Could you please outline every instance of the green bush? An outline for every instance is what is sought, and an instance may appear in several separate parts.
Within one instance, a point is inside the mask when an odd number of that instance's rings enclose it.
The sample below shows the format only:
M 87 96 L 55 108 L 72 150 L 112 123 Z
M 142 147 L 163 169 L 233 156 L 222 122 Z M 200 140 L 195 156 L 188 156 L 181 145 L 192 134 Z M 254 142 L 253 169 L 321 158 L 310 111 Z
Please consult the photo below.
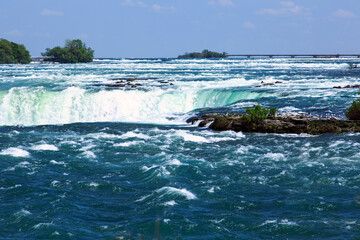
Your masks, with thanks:
M 5 39 L 0 39 L 0 64 L 8 64 L 17 63 L 26 64 L 31 62 L 31 59 L 30 54 L 26 49 L 24 45 L 19 44 L 12 42 L 9 41 Z
M 354 103 L 351 104 L 351 105 L 346 111 L 345 115 L 348 119 L 353 120 L 360 120 L 360 99 L 357 100 L 352 102 Z
M 46 52 L 41 54 L 44 56 L 51 57 L 53 57 L 52 61 L 58 62 L 61 63 L 78 63 L 93 62 L 94 52 L 91 48 L 87 48 L 85 42 L 84 44 L 81 40 L 77 39 L 78 40 L 66 40 L 65 47 L 62 48 L 58 46 L 51 49 L 50 48 L 46 48 Z
M 243 119 L 245 119 L 249 122 L 251 122 L 255 121 L 259 122 L 263 121 L 268 118 L 274 118 L 277 111 L 277 109 L 275 108 L 270 107 L 269 109 L 265 108 L 263 108 L 258 104 L 259 105 L 254 105 L 254 108 L 247 108 L 246 110 L 246 114 L 243 115 Z

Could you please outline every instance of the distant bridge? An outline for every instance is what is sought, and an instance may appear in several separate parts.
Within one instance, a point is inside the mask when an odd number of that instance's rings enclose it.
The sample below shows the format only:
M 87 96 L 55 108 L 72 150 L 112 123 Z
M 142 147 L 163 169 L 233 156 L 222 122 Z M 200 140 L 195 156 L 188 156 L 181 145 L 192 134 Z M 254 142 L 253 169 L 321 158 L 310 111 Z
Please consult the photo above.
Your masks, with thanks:
M 256 57 L 264 57 L 275 58 L 273 57 L 280 58 L 332 58 L 349 57 L 353 57 L 360 58 L 360 54 L 229 54 L 226 56 L 231 57 L 245 57 L 249 58 Z
M 54 57 L 42 56 L 38 57 L 31 57 L 32 61 L 34 62 L 38 62 L 51 61 L 55 59 Z

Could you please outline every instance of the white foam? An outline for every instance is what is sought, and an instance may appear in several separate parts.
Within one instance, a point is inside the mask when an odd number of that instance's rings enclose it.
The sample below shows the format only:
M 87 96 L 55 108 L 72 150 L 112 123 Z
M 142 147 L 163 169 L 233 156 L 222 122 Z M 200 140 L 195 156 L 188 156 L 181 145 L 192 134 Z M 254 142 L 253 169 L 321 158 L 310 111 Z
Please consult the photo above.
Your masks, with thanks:
M 285 156 L 281 153 L 268 153 L 264 155 L 264 158 L 267 158 L 272 159 L 276 161 L 278 161 L 285 160 Z
M 55 180 L 51 182 L 51 186 L 54 187 L 58 186 L 60 183 L 59 181 Z
M 9 148 L 4 150 L 0 152 L 0 155 L 9 155 L 15 157 L 29 157 L 30 155 L 31 154 L 27 151 L 20 148 L 11 147 Z
M 23 209 L 19 211 L 14 214 L 15 217 L 22 217 L 26 216 L 31 215 L 31 212 L 25 209 Z
M 146 199 L 152 195 L 146 195 L 135 201 L 136 202 L 141 202 L 145 200 Z
M 95 182 L 93 182 L 89 183 L 89 186 L 92 187 L 98 187 L 99 185 L 99 184 Z
M 36 229 L 50 227 L 48 226 L 52 226 L 55 224 L 51 223 L 39 223 L 35 225 L 31 228 L 33 228 Z
M 172 200 L 167 202 L 166 202 L 162 205 L 169 206 L 173 206 L 177 204 L 176 201 Z
M 236 150 L 236 154 L 237 153 L 243 154 L 248 152 L 249 148 L 250 147 L 245 146 L 241 146 Z
M 283 219 L 279 221 L 275 219 L 276 220 L 267 220 L 259 226 L 263 226 L 269 224 L 270 224 L 274 225 L 272 224 L 287 225 L 292 225 L 294 226 L 299 225 L 295 222 L 290 221 L 287 219 Z
M 174 165 L 177 166 L 184 165 L 177 159 L 173 159 L 167 163 L 170 165 Z
M 0 190 L 8 190 L 20 187 L 23 185 L 19 184 L 16 184 L 15 186 L 7 187 L 9 188 L 0 187 Z M 14 170 L 16 169 L 11 169 Z
M 197 199 L 196 195 L 192 193 L 186 189 L 185 188 L 181 189 L 179 189 L 172 187 L 163 187 L 157 190 L 156 191 L 156 192 L 161 193 L 172 195 L 178 195 L 186 197 L 186 199 L 190 200 Z
M 237 132 L 230 130 L 226 131 L 224 131 L 219 134 L 222 135 L 226 135 L 224 136 L 228 135 L 232 137 L 239 138 L 245 138 L 246 136 L 241 132 Z
M 222 189 L 221 188 L 217 186 L 214 187 L 213 185 L 211 188 L 207 190 L 209 193 L 214 193 L 216 188 L 217 191 L 218 190 Z
M 294 112 L 299 111 L 301 110 L 297 108 L 292 106 L 288 106 L 286 107 L 281 108 L 277 111 L 282 112 Z
M 188 133 L 187 133 L 184 131 L 179 131 L 178 135 L 182 137 L 185 140 L 183 141 L 188 141 L 200 143 L 209 143 L 210 141 L 204 137 L 195 135 Z
M 287 219 L 282 219 L 279 223 L 279 224 L 284 225 L 299 225 L 295 222 L 290 221 Z
M 60 165 L 66 165 L 66 163 L 62 161 L 58 162 L 54 160 L 51 160 L 50 162 L 51 164 Z
M 131 142 L 126 142 L 114 144 L 113 146 L 116 147 L 128 147 L 134 145 L 136 145 L 140 143 L 144 143 L 144 141 L 129 141 Z
M 173 136 L 180 137 L 185 141 L 188 142 L 194 142 L 202 144 L 203 143 L 214 143 L 224 141 L 234 141 L 240 138 L 246 137 L 241 132 L 237 133 L 232 131 L 227 131 L 223 133 L 215 133 L 211 131 L 207 131 L 195 132 L 183 130 L 173 130 L 166 134 L 169 138 Z
M 131 138 L 137 138 L 146 139 L 144 140 L 150 139 L 150 136 L 145 135 L 141 133 L 136 133 L 132 131 L 131 131 L 129 132 L 128 132 L 120 136 L 120 138 L 124 139 Z
M 90 151 L 84 151 L 83 154 L 85 157 L 90 158 L 96 158 L 96 156 L 94 152 Z
M 345 143 L 346 142 L 342 140 L 338 140 L 340 141 L 337 141 L 329 145 L 331 146 L 328 147 L 332 148 L 337 147 L 337 146 Z
M 58 151 L 58 147 L 55 146 L 50 144 L 40 144 L 42 145 L 37 145 L 32 147 L 33 150 L 44 151 Z
M 146 172 L 154 168 L 159 167 L 158 165 L 152 165 L 151 167 L 143 166 L 142 165 L 141 169 Z

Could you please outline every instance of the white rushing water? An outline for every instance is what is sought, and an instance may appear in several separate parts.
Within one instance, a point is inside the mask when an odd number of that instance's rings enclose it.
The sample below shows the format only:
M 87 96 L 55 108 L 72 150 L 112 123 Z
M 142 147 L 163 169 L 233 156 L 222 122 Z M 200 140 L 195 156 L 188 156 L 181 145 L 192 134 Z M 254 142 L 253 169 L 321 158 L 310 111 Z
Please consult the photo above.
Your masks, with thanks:
M 122 90 L 103 90 L 94 92 L 77 87 L 70 87 L 62 91 L 53 91 L 42 88 L 33 89 L 31 88 L 13 88 L 8 91 L 4 91 L 0 93 L 0 110 L 2 113 L 0 117 L 0 125 L 31 125 L 54 124 L 62 124 L 78 122 L 134 122 L 157 123 L 179 123 L 175 121 L 169 121 L 168 118 L 173 117 L 177 114 L 183 114 L 199 108 L 212 107 L 219 107 L 227 105 L 243 99 L 254 99 L 262 96 L 264 94 L 245 91 L 235 92 L 207 89 L 209 90 L 194 90 L 185 92 L 179 91 L 155 89 L 152 91 L 146 91 L 134 90 L 130 91 Z
M 346 71 L 348 65 L 340 60 L 324 61 L 312 60 L 308 62 L 289 59 L 261 59 L 249 60 L 245 59 L 203 60 L 174 60 L 170 62 L 163 62 L 159 60 L 134 60 L 121 59 L 117 60 L 97 60 L 93 63 L 87 64 L 41 64 L 19 65 L 0 65 L 0 80 L 2 84 L 0 90 L 0 125 L 24 125 L 65 124 L 79 122 L 126 122 L 168 124 L 183 124 L 185 119 L 190 116 L 192 111 L 200 109 L 214 109 L 229 106 L 239 107 L 250 106 L 265 97 L 293 98 L 306 97 L 321 97 L 325 100 L 330 97 L 334 97 L 339 92 L 331 90 L 334 86 L 358 83 L 358 79 L 353 76 L 334 77 L 333 79 L 323 76 L 321 71 Z M 115 83 L 117 78 L 128 78 L 137 77 L 136 81 L 140 86 L 133 89 L 128 86 L 123 88 L 107 88 L 106 85 Z M 302 111 L 299 107 L 284 105 L 282 109 L 295 109 Z M 259 88 L 263 83 L 276 84 Z M 289 71 L 298 74 L 289 76 Z M 247 104 L 246 100 L 253 100 L 251 104 Z M 276 70 L 281 75 L 272 73 Z M 308 75 L 315 71 L 315 76 Z

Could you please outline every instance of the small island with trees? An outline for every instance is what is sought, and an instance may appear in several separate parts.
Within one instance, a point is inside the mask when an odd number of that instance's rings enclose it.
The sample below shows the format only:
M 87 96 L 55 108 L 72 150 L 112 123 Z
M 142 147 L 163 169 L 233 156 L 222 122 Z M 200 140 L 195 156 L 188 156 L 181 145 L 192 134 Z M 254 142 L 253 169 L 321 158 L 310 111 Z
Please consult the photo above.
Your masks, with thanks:
M 180 55 L 179 54 L 178 59 L 185 59 L 202 58 L 227 58 L 227 54 L 226 52 L 220 53 L 207 50 L 203 50 L 201 53 L 199 52 L 185 53 L 184 55 Z
M 51 49 L 50 48 L 46 48 L 46 52 L 41 54 L 43 55 L 41 56 L 48 57 L 47 61 L 52 61 L 62 63 L 82 63 L 93 62 L 94 52 L 91 48 L 87 47 L 85 43 L 78 39 L 74 40 L 66 40 L 65 47 L 62 47 L 58 46 Z
M 14 64 L 18 63 L 22 64 L 26 64 L 31 62 L 30 52 L 26 49 L 24 45 L 11 42 L 5 39 L 0 39 L 0 64 Z

